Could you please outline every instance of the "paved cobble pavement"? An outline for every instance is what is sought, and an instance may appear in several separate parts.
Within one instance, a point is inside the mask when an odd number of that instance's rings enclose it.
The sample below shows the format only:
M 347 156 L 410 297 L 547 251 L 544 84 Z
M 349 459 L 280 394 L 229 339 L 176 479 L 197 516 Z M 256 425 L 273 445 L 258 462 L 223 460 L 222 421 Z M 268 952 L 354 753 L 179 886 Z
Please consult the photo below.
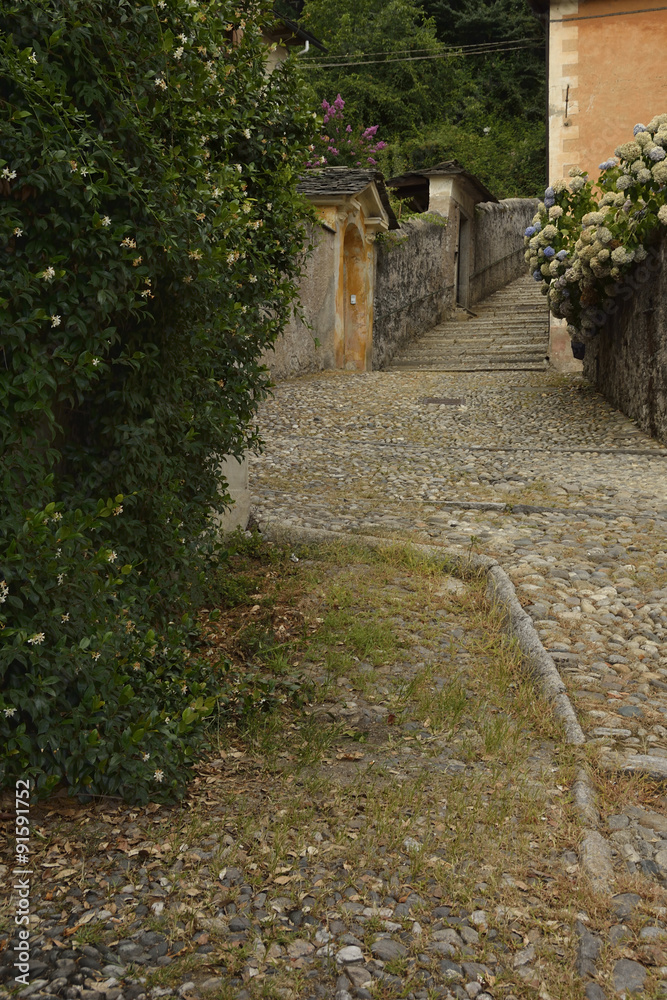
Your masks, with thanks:
M 528 373 L 482 375 L 433 373 L 403 374 L 377 372 L 357 375 L 329 373 L 281 384 L 262 411 L 260 425 L 267 446 L 252 466 L 253 503 L 257 518 L 358 533 L 393 535 L 444 545 L 457 552 L 483 552 L 496 558 L 508 573 L 546 648 L 556 659 L 589 740 L 637 767 L 667 777 L 667 449 L 640 431 L 592 390 L 580 376 Z

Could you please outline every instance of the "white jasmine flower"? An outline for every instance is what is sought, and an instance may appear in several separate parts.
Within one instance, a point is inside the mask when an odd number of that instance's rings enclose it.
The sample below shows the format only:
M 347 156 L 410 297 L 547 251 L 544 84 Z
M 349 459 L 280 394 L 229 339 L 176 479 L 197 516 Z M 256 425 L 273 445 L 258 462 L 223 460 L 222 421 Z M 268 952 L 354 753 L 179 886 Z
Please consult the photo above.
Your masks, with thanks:
M 159 769 L 155 771 L 153 776 L 155 781 L 159 783 L 163 782 L 164 776 L 164 772 Z
M 178 37 L 181 42 L 182 40 L 183 44 L 187 43 L 188 39 L 188 36 L 183 33 L 181 33 Z
M 167 88 L 167 83 L 160 77 L 156 77 L 155 82 L 155 86 L 164 90 L 168 89 Z
M 243 134 L 247 139 L 251 139 L 251 134 L 249 128 L 245 128 L 244 130 L 243 128 Z
M 109 562 L 115 562 L 117 558 L 117 554 L 115 551 L 111 550 L 108 554 L 107 558 Z
M 184 50 L 182 46 L 179 46 L 176 50 L 175 48 L 173 55 L 176 60 L 180 60 L 183 54 Z
M 121 247 L 129 248 L 133 249 L 137 247 L 136 239 L 128 237 L 125 237 L 120 244 Z
M 61 614 L 61 620 L 64 624 L 64 622 L 68 622 L 70 619 L 70 614 L 68 613 L 64 613 L 66 614 Z
M 4 710 L 4 714 L 6 718 L 10 718 L 14 715 L 16 714 L 16 708 L 12 707 L 6 707 Z
M 249 282 L 253 284 L 257 282 L 257 276 L 253 274 L 248 278 Z
M 91 653 L 93 660 L 97 661 L 100 658 L 101 654 L 98 650 L 98 652 Z
M 52 520 L 57 521 L 63 520 L 62 519 L 62 513 L 58 511 L 52 515 Z
M 15 170 L 11 170 L 6 166 L 2 171 L 2 178 L 7 180 L 11 180 L 15 179 L 17 175 Z
M 200 260 L 203 256 L 201 250 L 192 250 L 188 252 L 188 256 L 192 259 L 196 260 Z
M 93 358 L 91 364 L 92 362 L 93 367 L 95 367 L 99 366 L 100 362 L 101 359 L 100 359 L 96 357 L 94 358 Z
M 31 63 L 36 64 L 38 60 L 34 51 L 31 51 L 31 52 L 28 58 Z
M 147 761 L 149 760 L 151 756 L 150 752 L 144 752 L 142 756 L 143 761 Z
M 0 581 L 0 604 L 5 602 L 7 597 L 9 593 L 9 589 L 7 584 L 4 579 Z
M 103 227 L 107 227 L 111 225 L 111 220 L 109 216 L 104 216 L 101 220 L 101 224 Z
M 51 322 L 51 326 L 54 327 L 58 327 L 61 323 L 61 316 L 56 314 L 50 316 Z
M 235 169 L 236 167 L 237 172 L 242 173 L 242 165 L 240 164 L 235 164 Z
M 17 237 L 19 237 L 23 235 L 23 230 L 18 227 L 16 227 L 13 231 L 13 235 Z
M 62 585 L 64 581 L 66 574 L 67 573 L 63 572 L 57 575 L 57 583 L 58 585 Z
M 55 276 L 55 270 L 51 265 L 42 272 L 41 276 L 43 280 L 48 281 L 52 280 Z
M 29 644 L 33 645 L 42 644 L 45 638 L 45 634 L 42 632 L 35 634 L 27 640 Z

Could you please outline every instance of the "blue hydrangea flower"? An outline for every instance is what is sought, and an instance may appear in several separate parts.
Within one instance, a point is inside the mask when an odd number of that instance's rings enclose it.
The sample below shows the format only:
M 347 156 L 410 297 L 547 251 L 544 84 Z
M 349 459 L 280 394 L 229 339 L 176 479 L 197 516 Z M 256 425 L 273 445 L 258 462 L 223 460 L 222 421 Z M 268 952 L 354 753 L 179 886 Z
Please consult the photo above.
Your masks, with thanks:
M 546 187 L 544 198 L 544 203 L 547 208 L 552 207 L 555 203 L 555 193 L 553 187 Z
M 635 137 L 638 133 L 647 131 L 646 127 L 642 124 L 636 124 L 633 129 L 633 134 Z
M 555 256 L 556 251 L 550 246 L 547 246 L 544 250 L 544 256 L 549 259 Z
M 569 251 L 563 249 L 556 254 L 556 259 L 560 261 L 562 261 L 566 259 L 569 255 Z
M 530 227 L 526 228 L 525 233 L 524 232 L 525 237 L 532 237 L 536 232 L 536 228 L 533 226 L 528 226 Z
M 615 158 L 609 158 L 609 159 L 600 164 L 599 165 L 599 169 L 602 170 L 610 169 L 617 166 L 617 162 Z
M 541 281 L 542 279 L 542 275 L 540 270 L 535 270 L 533 273 L 533 277 L 535 281 Z
M 666 155 L 665 150 L 661 148 L 656 146 L 656 147 L 648 151 L 648 156 L 652 161 L 658 162 L 665 159 Z

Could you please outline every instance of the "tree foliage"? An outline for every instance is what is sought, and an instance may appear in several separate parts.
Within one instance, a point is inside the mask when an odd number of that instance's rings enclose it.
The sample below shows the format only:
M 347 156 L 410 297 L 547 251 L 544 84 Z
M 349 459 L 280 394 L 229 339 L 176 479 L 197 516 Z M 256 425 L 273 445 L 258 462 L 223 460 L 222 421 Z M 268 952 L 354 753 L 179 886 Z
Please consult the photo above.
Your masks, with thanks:
M 378 125 L 389 146 L 380 162 L 387 174 L 395 173 L 397 164 L 405 168 L 431 165 L 439 160 L 457 158 L 471 172 L 479 175 L 497 196 L 535 195 L 544 183 L 545 161 L 544 92 L 545 80 L 543 28 L 520 0 L 399 0 L 383 3 L 379 0 L 345 1 L 334 8 L 323 0 L 303 0 L 300 21 L 328 46 L 328 55 L 315 54 L 310 68 L 306 57 L 304 73 L 314 92 L 313 105 L 340 92 L 346 102 L 346 111 L 358 125 Z M 471 55 L 464 46 L 509 42 L 509 50 L 494 49 L 484 54 Z M 339 61 L 363 62 L 367 65 L 317 69 L 317 63 L 334 62 Z

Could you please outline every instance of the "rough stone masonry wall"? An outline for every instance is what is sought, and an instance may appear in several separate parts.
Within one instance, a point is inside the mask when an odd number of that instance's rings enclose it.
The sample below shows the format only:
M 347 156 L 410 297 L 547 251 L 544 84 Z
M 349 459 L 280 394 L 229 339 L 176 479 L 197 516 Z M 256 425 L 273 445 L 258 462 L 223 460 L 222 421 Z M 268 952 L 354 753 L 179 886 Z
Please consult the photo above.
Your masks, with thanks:
M 400 348 L 413 338 L 446 319 L 454 306 L 454 260 L 455 240 L 452 236 L 458 229 L 457 210 L 453 207 L 448 220 L 432 212 L 431 217 L 410 219 L 402 223 L 400 229 L 388 233 L 376 240 L 376 267 L 374 304 L 372 369 L 383 369 Z
M 667 235 L 663 235 L 659 243 L 651 249 L 648 260 L 634 271 L 624 292 L 616 300 L 624 299 L 595 337 L 587 340 L 584 361 L 584 374 L 608 400 L 614 406 L 636 421 L 641 429 L 667 445 Z
M 523 234 L 537 210 L 538 199 L 526 199 L 510 198 L 497 203 L 488 202 L 478 204 L 475 209 L 475 227 L 471 269 L 469 301 L 471 305 L 482 300 L 511 281 L 525 273 Z

